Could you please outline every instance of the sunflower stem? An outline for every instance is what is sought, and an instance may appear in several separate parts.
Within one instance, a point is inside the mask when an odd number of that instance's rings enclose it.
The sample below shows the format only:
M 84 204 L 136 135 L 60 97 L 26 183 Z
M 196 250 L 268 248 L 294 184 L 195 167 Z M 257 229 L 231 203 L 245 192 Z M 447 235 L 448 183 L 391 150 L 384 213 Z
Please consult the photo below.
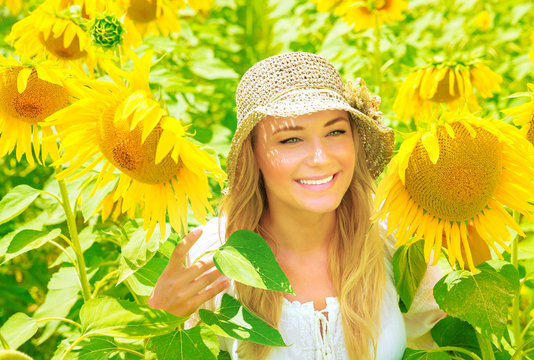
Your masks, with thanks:
M 513 344 L 516 349 L 520 349 L 522 340 L 521 334 L 520 321 L 520 292 L 515 296 L 513 297 L 512 312 L 512 322 L 513 340 Z M 511 262 L 514 267 L 519 271 L 518 255 L 518 246 L 520 234 L 516 234 L 513 240 L 511 248 Z M 521 214 L 514 209 L 513 214 L 514 221 L 518 224 L 520 223 L 520 218 Z
M 482 335 L 480 333 L 476 332 L 476 337 L 481 351 L 482 357 L 483 360 L 495 360 L 495 358 L 490 340 Z
M 380 44 L 381 32 L 379 20 L 378 15 L 374 9 L 373 11 L 374 19 L 375 49 L 374 47 L 375 65 L 375 93 L 380 93 L 381 81 L 382 81 L 381 76 L 381 55 Z
M 82 290 L 82 294 L 85 302 L 91 299 L 91 295 L 90 286 L 87 275 L 85 262 L 82 249 L 79 240 L 75 217 L 71 207 L 66 186 L 63 180 L 58 180 L 58 183 L 62 199 L 62 204 L 66 217 L 73 249 L 76 256 L 76 263 L 75 263 Z

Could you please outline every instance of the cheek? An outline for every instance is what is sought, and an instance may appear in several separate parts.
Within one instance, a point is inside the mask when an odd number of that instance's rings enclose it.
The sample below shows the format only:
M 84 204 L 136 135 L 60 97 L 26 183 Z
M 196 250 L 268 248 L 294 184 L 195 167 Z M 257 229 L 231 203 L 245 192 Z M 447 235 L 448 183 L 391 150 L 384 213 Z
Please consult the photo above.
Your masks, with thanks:
M 275 148 L 265 149 L 263 153 L 256 157 L 259 166 L 264 178 L 265 184 L 287 181 L 287 179 L 291 177 L 298 162 L 298 156 L 286 153 Z

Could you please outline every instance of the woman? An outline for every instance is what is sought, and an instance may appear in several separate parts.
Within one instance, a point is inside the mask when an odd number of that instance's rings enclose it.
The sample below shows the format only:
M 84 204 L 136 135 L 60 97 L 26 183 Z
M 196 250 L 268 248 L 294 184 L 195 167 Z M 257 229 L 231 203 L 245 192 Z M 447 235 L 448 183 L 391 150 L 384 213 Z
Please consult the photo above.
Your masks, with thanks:
M 392 245 L 384 245 L 383 231 L 370 222 L 374 179 L 382 172 L 393 152 L 393 131 L 381 124 L 377 99 L 370 96 L 364 84 L 343 86 L 340 75 L 326 59 L 309 53 L 288 53 L 268 58 L 254 65 L 242 78 L 236 93 L 238 125 L 227 160 L 229 186 L 218 218 L 212 219 L 204 228 L 193 231 L 177 247 L 171 261 L 159 280 L 149 301 L 150 306 L 182 316 L 193 314 L 200 306 L 215 308 L 223 292 L 228 292 L 280 331 L 288 347 L 276 348 L 231 340 L 222 340 L 222 346 L 236 359 L 401 359 L 406 345 L 405 324 L 399 310 L 391 272 Z M 184 259 L 194 259 L 207 250 L 217 248 L 234 230 L 251 229 L 264 237 L 297 295 L 283 294 L 250 287 L 224 279 L 209 260 L 184 268 Z M 423 299 L 428 311 L 421 320 L 431 324 L 442 316 L 433 302 Z

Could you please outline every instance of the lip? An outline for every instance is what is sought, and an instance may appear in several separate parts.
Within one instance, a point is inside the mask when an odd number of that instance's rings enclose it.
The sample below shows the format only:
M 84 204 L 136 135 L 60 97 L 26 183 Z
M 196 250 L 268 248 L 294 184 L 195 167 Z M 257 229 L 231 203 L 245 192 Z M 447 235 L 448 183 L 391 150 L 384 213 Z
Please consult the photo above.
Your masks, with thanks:
M 332 176 L 332 174 L 319 176 L 313 176 L 295 180 L 296 183 L 301 186 L 307 189 L 315 191 L 323 191 L 328 189 L 332 187 L 338 178 L 339 172 L 338 172 L 334 174 L 333 173 L 333 177 L 329 182 L 321 184 L 304 184 L 299 182 L 298 180 L 317 180 L 324 179 L 330 176 Z

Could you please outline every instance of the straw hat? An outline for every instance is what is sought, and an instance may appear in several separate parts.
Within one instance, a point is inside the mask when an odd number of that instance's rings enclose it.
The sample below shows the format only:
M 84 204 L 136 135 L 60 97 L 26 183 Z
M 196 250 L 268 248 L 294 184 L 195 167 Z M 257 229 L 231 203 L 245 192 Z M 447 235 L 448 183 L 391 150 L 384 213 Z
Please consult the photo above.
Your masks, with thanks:
M 318 55 L 302 52 L 293 52 L 270 57 L 255 64 L 243 75 L 236 92 L 237 118 L 238 122 L 227 159 L 227 169 L 230 192 L 243 142 L 250 134 L 253 129 L 265 116 L 288 117 L 295 117 L 324 110 L 346 110 L 354 121 L 362 141 L 370 174 L 376 179 L 389 161 L 394 149 L 394 135 L 393 130 L 383 125 L 380 120 L 381 114 L 378 110 L 380 98 L 370 95 L 364 84 L 348 82 L 344 87 L 340 74 L 329 61 Z

